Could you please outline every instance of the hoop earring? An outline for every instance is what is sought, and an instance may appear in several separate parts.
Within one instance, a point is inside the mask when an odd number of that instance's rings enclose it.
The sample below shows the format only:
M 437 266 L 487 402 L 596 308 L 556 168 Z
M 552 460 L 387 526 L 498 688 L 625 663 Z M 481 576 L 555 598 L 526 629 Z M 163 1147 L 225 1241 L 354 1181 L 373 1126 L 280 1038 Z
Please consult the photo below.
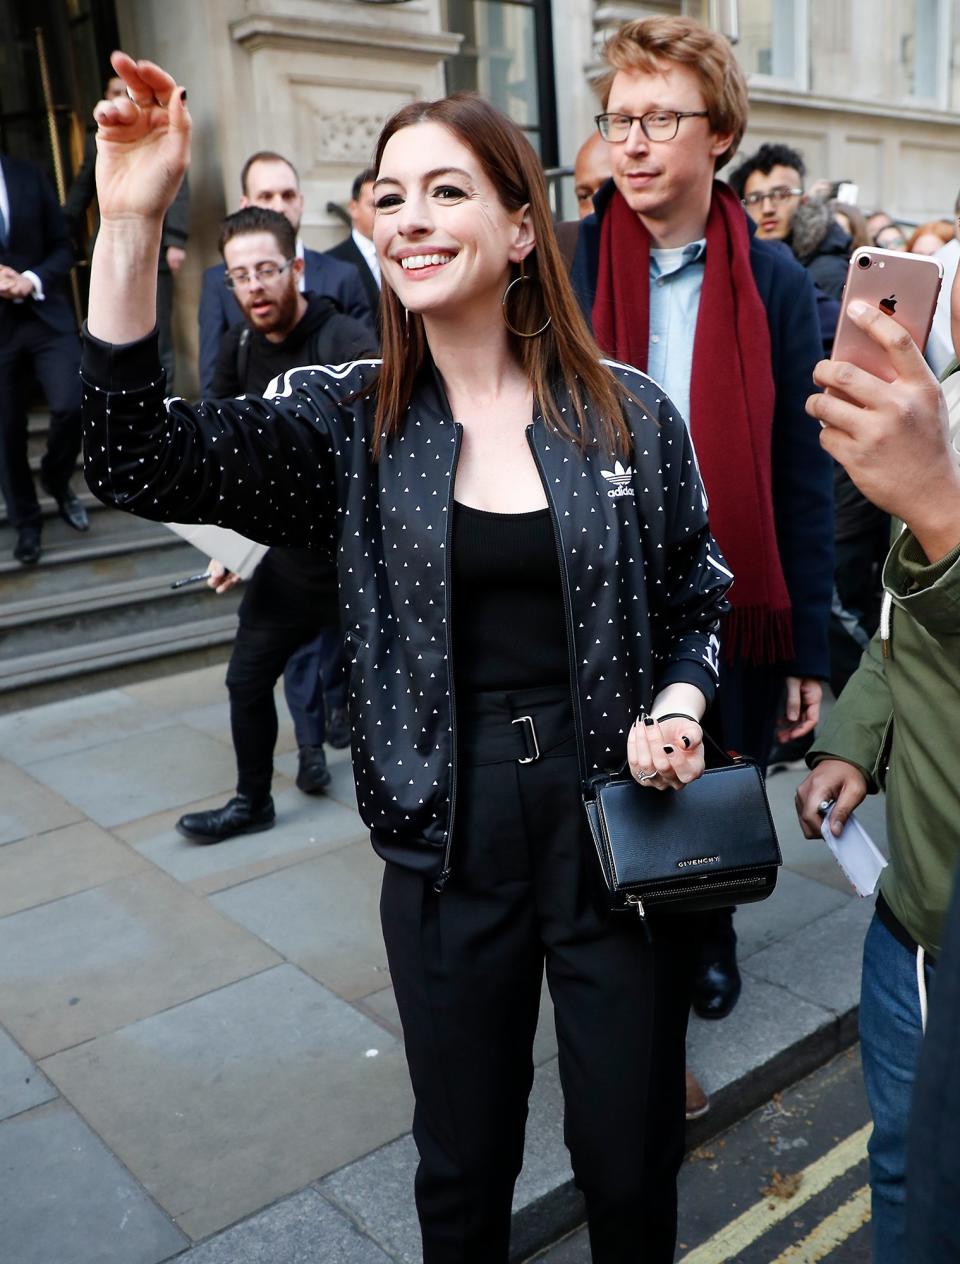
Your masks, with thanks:
M 532 279 L 525 274 L 524 260 L 520 260 L 520 275 L 509 282 L 504 292 L 501 303 L 503 319 L 508 330 L 516 336 L 523 338 L 532 338 L 540 335 L 552 324 L 552 316 L 548 314 L 547 318 L 543 325 L 537 330 L 530 332 L 521 331 L 514 327 L 508 318 L 506 307 L 509 295 L 514 286 Z

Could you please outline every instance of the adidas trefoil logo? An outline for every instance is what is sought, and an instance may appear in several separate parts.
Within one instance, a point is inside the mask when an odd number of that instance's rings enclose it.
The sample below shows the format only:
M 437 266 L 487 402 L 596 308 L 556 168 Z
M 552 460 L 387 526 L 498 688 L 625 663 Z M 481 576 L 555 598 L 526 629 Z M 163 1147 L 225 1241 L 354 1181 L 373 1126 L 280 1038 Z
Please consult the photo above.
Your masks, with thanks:
M 632 485 L 633 470 L 630 466 L 625 467 L 617 460 L 612 471 L 602 469 L 601 473 L 605 479 L 613 485 L 607 494 L 609 498 L 635 497 L 635 490 Z

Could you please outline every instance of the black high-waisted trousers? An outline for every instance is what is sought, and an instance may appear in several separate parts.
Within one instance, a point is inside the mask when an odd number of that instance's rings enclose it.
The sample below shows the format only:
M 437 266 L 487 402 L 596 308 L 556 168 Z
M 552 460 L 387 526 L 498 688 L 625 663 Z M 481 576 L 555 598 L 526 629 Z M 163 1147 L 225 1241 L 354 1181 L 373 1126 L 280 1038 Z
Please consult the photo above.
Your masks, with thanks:
M 522 1163 L 527 1101 L 533 1078 L 532 1050 L 544 963 L 555 1010 L 566 1139 L 577 1184 L 585 1196 L 594 1264 L 670 1264 L 676 1236 L 676 1179 L 684 1144 L 684 1048 L 692 957 L 689 931 L 682 919 L 662 919 L 648 944 L 638 918 L 626 913 L 606 914 L 595 884 L 592 845 L 582 809 L 570 697 L 566 689 L 478 695 L 458 711 L 459 759 L 451 877 L 441 895 L 421 875 L 388 863 L 382 886 L 382 924 L 416 1101 L 413 1134 L 421 1156 L 415 1185 L 425 1264 L 506 1264 L 508 1253 L 512 1191 Z M 541 754 L 533 763 L 517 762 L 532 750 L 528 723 L 511 724 L 520 715 L 533 715 Z

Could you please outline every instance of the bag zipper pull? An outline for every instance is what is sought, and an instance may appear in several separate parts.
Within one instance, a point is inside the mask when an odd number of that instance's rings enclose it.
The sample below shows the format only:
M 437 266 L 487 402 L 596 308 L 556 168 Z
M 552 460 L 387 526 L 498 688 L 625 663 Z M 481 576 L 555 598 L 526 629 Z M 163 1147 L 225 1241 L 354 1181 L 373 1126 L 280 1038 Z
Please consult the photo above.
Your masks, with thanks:
M 637 895 L 626 895 L 626 904 L 635 906 L 643 928 L 644 936 L 648 944 L 652 942 L 652 938 L 649 925 L 641 897 Z

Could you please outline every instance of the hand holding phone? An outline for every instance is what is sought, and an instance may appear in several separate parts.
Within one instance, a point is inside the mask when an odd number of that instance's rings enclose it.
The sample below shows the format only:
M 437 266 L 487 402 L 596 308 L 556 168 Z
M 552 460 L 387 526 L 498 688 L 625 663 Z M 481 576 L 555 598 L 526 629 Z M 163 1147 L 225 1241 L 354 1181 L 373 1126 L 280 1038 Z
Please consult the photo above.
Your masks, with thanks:
M 873 368 L 837 358 L 817 364 L 813 381 L 825 390 L 808 398 L 805 410 L 822 424 L 820 443 L 846 470 L 856 485 L 873 504 L 900 518 L 911 530 L 930 563 L 938 561 L 960 543 L 960 469 L 951 446 L 945 397 L 915 341 L 895 319 L 876 307 L 856 299 L 846 306 L 846 319 L 865 344 Z

